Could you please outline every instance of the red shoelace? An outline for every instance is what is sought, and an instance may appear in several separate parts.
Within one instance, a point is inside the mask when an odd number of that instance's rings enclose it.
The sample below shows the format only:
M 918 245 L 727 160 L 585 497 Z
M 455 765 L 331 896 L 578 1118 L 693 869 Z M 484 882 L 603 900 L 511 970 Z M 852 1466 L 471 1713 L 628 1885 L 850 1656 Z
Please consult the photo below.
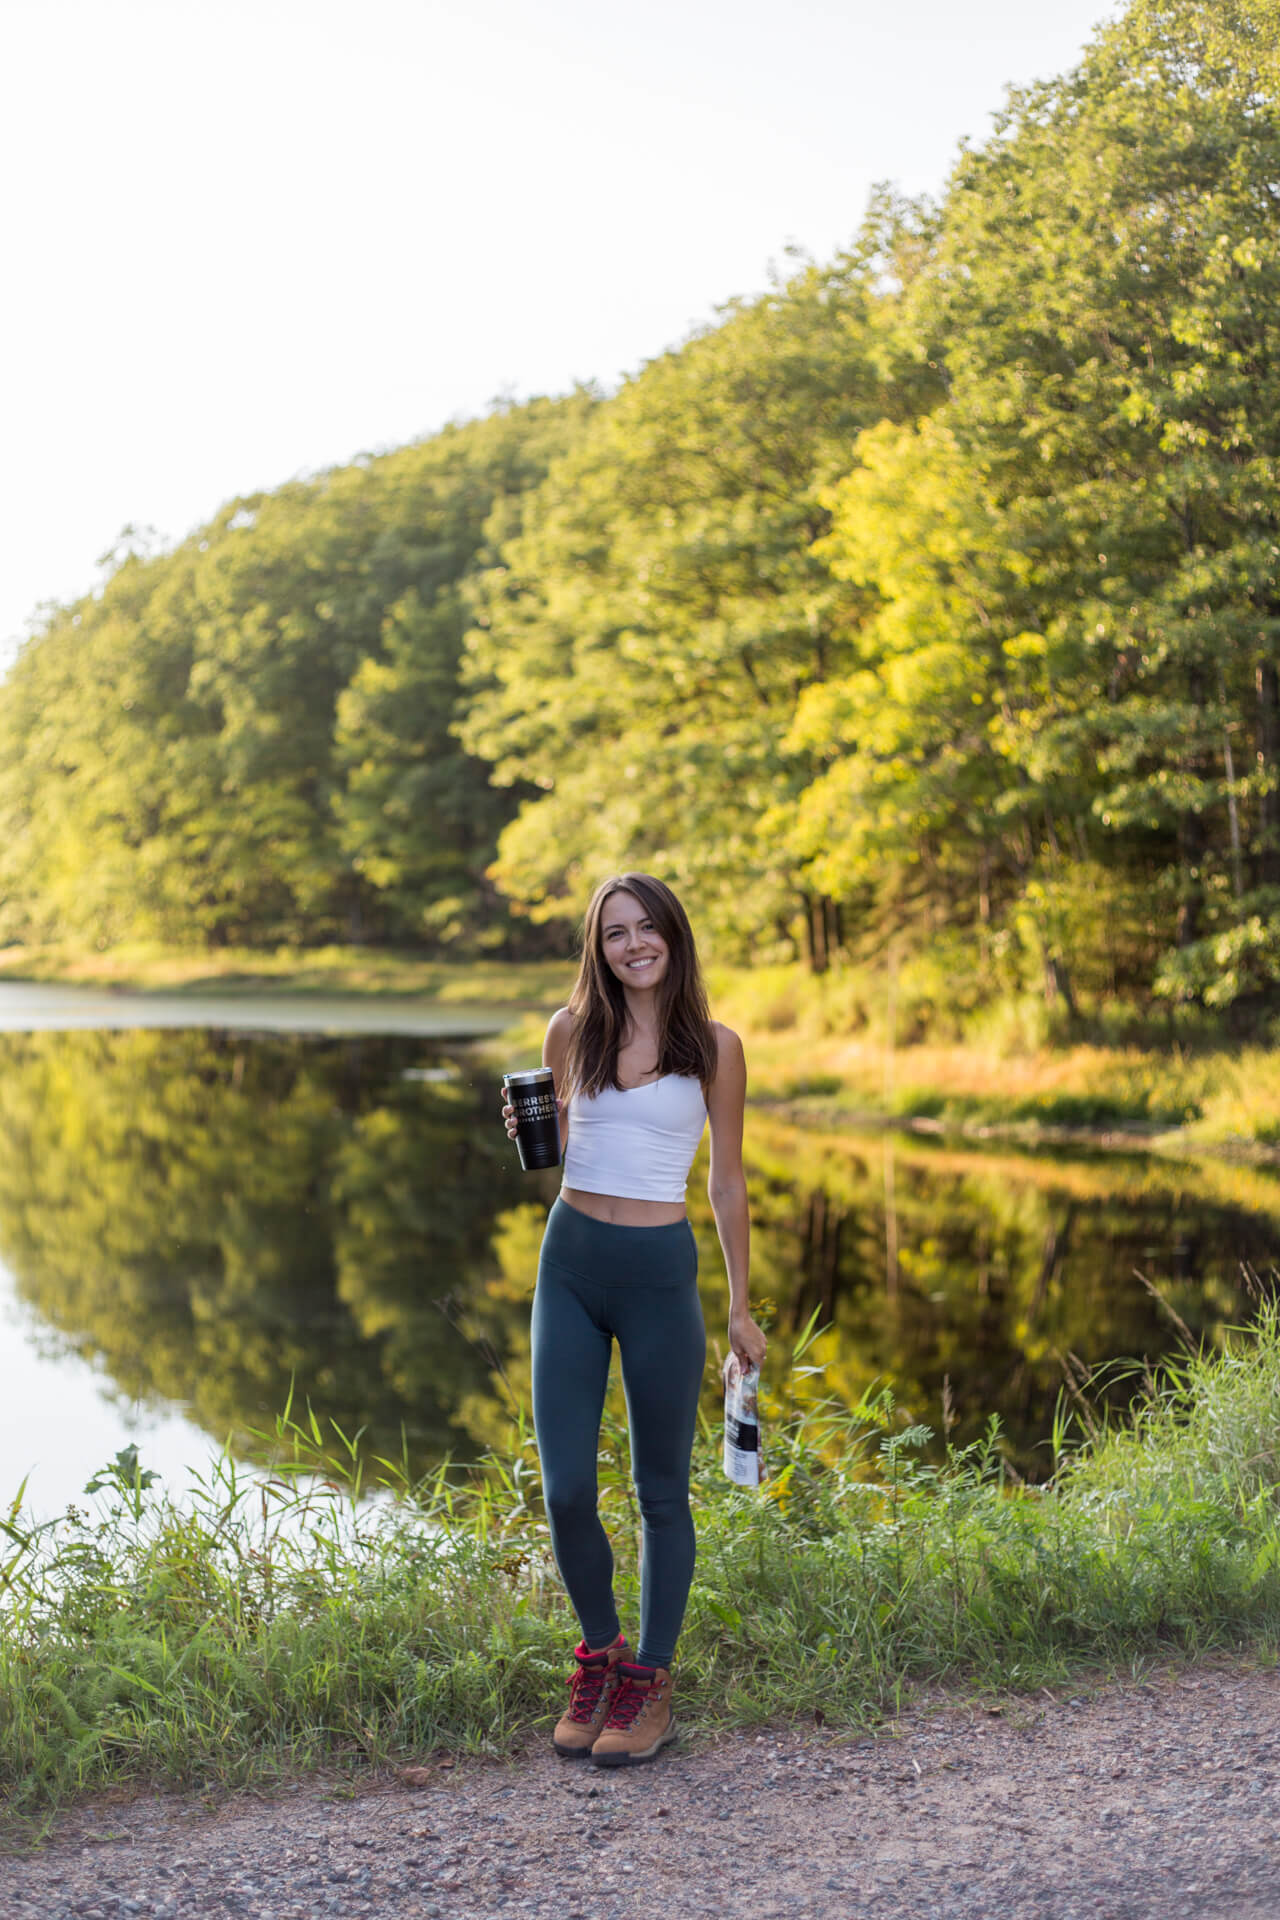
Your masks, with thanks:
M 609 1664 L 605 1655 L 588 1661 L 580 1661 L 576 1671 L 569 1675 L 567 1681 L 571 1695 L 568 1718 L 575 1723 L 588 1724 L 597 1710 L 609 1672 Z
M 654 1670 L 638 1668 L 619 1662 L 616 1671 L 619 1683 L 605 1724 L 609 1730 L 626 1730 L 632 1725 L 647 1701 L 656 1676 Z

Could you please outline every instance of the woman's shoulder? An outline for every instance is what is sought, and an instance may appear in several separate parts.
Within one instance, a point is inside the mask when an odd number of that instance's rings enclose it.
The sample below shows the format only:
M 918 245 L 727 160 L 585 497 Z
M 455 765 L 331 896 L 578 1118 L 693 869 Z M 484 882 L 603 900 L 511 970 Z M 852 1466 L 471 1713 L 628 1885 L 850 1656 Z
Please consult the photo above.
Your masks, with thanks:
M 543 1048 L 544 1063 L 555 1067 L 562 1063 L 570 1041 L 573 1023 L 569 1008 L 565 1006 L 558 1009 L 551 1015 L 547 1025 Z
M 720 1021 L 712 1020 L 711 1029 L 716 1048 L 717 1060 L 717 1071 L 724 1067 L 735 1068 L 744 1064 L 745 1058 L 742 1041 L 736 1032 Z
M 743 1045 L 737 1033 L 721 1022 L 712 1021 L 711 1027 L 716 1049 L 716 1064 L 714 1072 L 706 1087 L 706 1102 L 714 1130 L 719 1123 L 727 1121 L 736 1126 L 740 1124 L 746 1093 L 746 1071 Z

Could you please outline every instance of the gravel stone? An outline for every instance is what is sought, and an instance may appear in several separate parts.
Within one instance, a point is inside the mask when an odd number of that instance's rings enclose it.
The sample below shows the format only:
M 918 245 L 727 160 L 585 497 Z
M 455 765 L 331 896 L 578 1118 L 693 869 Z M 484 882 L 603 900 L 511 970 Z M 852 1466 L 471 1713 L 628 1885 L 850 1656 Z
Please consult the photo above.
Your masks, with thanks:
M 690 1731 L 656 1763 L 593 1781 L 588 1766 L 560 1761 L 541 1738 L 508 1762 L 457 1761 L 427 1790 L 375 1775 L 358 1790 L 319 1776 L 291 1782 L 271 1799 L 245 1792 L 211 1805 L 208 1794 L 98 1798 L 66 1812 L 37 1848 L 0 1854 L 0 1920 L 118 1920 L 140 1914 L 162 1920 L 363 1920 L 475 1920 L 517 1912 L 523 1920 L 648 1920 L 657 1911 L 747 1920 L 1280 1920 L 1280 1672 L 1203 1664 L 1142 1682 L 1064 1698 L 1014 1696 L 995 1707 L 938 1695 L 875 1735 L 791 1726 L 708 1737 Z

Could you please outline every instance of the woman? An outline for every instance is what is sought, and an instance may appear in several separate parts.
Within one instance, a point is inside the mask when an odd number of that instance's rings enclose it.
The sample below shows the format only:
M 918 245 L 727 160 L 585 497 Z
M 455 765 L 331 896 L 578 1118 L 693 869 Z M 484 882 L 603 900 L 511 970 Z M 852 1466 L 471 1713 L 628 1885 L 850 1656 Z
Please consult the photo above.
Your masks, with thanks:
M 612 1766 L 651 1760 L 676 1734 L 671 1701 L 671 1666 L 693 1572 L 696 1543 L 689 1505 L 689 1468 L 705 1354 L 705 1332 L 696 1286 L 697 1253 L 683 1198 L 689 1170 L 707 1120 L 711 1134 L 709 1192 L 730 1283 L 729 1346 L 740 1362 L 760 1364 L 767 1341 L 748 1311 L 748 1206 L 741 1154 L 746 1067 L 739 1037 L 710 1018 L 689 921 L 671 889 L 651 876 L 628 872 L 598 886 L 586 914 L 580 970 L 569 1002 L 549 1022 L 542 1057 L 555 1076 L 564 1154 L 563 1184 L 544 1235 L 532 1319 L 534 1415 L 553 1549 L 583 1633 L 569 1681 L 571 1703 L 553 1733 L 556 1752 Z M 627 1400 L 633 1473 L 643 1522 L 640 1638 L 633 1658 L 620 1628 L 612 1586 L 613 1556 L 596 1508 L 599 1435 L 613 1339 L 618 1341 Z M 512 1109 L 504 1107 L 508 1133 L 516 1131 Z

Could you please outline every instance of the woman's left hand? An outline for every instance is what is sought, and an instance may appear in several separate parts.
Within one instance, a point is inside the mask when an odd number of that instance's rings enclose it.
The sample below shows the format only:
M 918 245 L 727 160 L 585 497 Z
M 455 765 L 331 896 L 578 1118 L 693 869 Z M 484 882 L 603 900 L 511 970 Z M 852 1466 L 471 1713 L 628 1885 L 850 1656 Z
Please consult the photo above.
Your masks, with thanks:
M 767 1348 L 766 1336 L 746 1308 L 730 1314 L 728 1330 L 729 1345 L 734 1355 L 742 1366 L 751 1365 L 758 1367 L 762 1364 Z

